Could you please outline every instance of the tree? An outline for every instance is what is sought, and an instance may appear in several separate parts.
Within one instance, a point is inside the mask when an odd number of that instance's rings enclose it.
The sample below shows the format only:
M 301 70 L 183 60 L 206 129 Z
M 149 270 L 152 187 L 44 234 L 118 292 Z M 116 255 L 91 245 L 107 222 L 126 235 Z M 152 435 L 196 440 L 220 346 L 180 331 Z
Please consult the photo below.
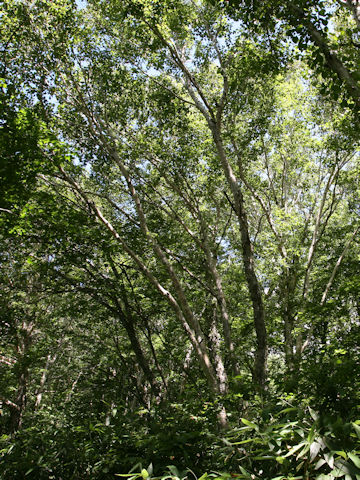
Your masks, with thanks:
M 304 0 L 296 2 L 260 2 L 231 0 L 225 4 L 234 18 L 241 18 L 255 34 L 266 35 L 269 47 L 275 52 L 279 62 L 284 58 L 281 43 L 281 39 L 284 35 L 305 55 L 310 66 L 322 80 L 322 91 L 331 95 L 337 100 L 341 101 L 344 107 L 349 106 L 358 112 L 360 95 L 360 90 L 358 69 L 359 55 L 357 39 L 360 24 L 358 4 L 357 0 L 320 1 Z M 223 5 L 225 2 L 212 2 L 210 3 Z
M 7 368 L 8 386 L 3 402 L 8 408 L 5 423 L 10 421 L 10 403 L 21 408 L 21 419 L 13 429 L 16 446 L 21 438 L 30 440 L 26 428 L 37 414 L 49 438 L 63 435 L 69 424 L 73 441 L 83 452 L 76 471 L 92 473 L 86 455 L 98 455 L 95 438 L 106 437 L 105 445 L 126 445 L 129 453 L 135 446 L 117 433 L 119 428 L 138 439 L 137 451 L 156 436 L 163 421 L 173 436 L 209 415 L 224 427 L 242 415 L 239 411 L 260 392 L 261 401 L 279 395 L 316 389 L 325 392 L 317 372 L 340 364 L 340 338 L 350 348 L 354 322 L 358 322 L 357 289 L 353 259 L 358 253 L 358 234 L 356 100 L 350 88 L 339 93 L 344 103 L 336 104 L 333 75 L 307 60 L 325 51 L 321 43 L 314 45 L 309 24 L 327 36 L 317 4 L 301 3 L 303 22 L 292 5 L 235 3 L 229 10 L 216 3 L 179 1 L 92 1 L 79 10 L 73 2 L 7 2 L 3 19 L 5 35 L 6 82 L 13 90 L 4 90 L 9 114 L 6 119 L 7 164 L 19 157 L 18 172 L 5 208 L 19 213 L 7 233 L 11 241 L 2 254 L 5 267 L 3 309 L 14 321 L 15 329 L 5 331 L 4 358 L 10 359 L 11 345 L 20 344 L 23 318 L 31 324 L 27 352 L 25 346 L 15 359 L 20 373 Z M 76 462 L 65 447 L 69 461 L 50 460 L 59 477 L 68 475 L 60 466 Z M 325 10 L 324 17 L 340 18 L 334 29 L 343 28 L 340 10 Z M 336 55 L 349 72 L 353 60 L 343 58 L 341 45 Z M 345 384 L 347 406 L 354 403 L 355 391 Z M 288 40 L 290 34 L 305 42 L 298 50 Z M 334 395 L 328 390 L 326 403 L 316 398 L 317 405 L 330 405 Z M 20 391 L 26 382 L 27 409 Z M 29 365 L 22 361 L 30 352 L 34 361 Z M 23 178 L 29 179 L 24 190 L 17 187 Z M 14 294 L 8 288 L 9 278 L 16 286 Z M 83 443 L 76 441 L 79 432 L 85 433 Z M 25 83 L 15 95 L 21 79 L 24 74 Z M 161 461 L 167 466 L 169 448 Z M 280 19 L 276 26 L 269 10 Z M 113 413 L 121 405 L 121 415 Z

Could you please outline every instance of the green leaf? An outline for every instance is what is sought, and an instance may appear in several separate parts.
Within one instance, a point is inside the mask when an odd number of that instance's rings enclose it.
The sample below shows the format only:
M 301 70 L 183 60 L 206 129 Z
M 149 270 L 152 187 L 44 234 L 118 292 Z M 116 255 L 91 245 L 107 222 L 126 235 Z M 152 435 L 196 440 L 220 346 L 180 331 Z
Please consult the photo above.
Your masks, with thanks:
M 204 479 L 208 478 L 208 474 L 206 473 L 205 473 L 197 480 L 206 480 Z
M 255 460 L 267 460 L 272 459 L 275 457 L 271 455 L 259 455 L 261 456 L 257 456 L 251 457 Z
M 129 480 L 137 479 L 137 478 L 141 477 L 141 473 L 134 473 L 136 474 L 130 473 L 126 473 L 128 474 L 114 474 L 117 476 L 123 477 L 127 477 L 128 479 Z
M 239 466 L 239 468 L 242 474 L 246 476 L 250 476 L 248 477 L 251 478 L 251 475 L 241 466 Z
M 242 423 L 258 431 L 258 429 L 259 429 L 257 425 L 244 418 L 241 418 Z
M 180 473 L 177 468 L 176 466 L 172 465 L 168 465 L 167 467 L 169 471 L 170 471 L 172 475 L 178 478 L 180 478 Z
M 142 469 L 141 471 L 141 475 L 144 480 L 145 480 L 149 477 L 149 473 L 146 469 Z
M 326 453 L 324 454 L 324 458 L 327 463 L 330 467 L 330 468 L 334 468 L 334 456 L 333 452 L 329 452 L 331 453 Z
M 296 452 L 306 444 L 306 442 L 301 442 L 300 444 L 296 445 L 284 456 L 285 458 L 290 456 L 294 454 Z
M 259 440 L 258 436 L 253 438 L 247 439 L 242 441 L 236 442 L 231 443 L 231 445 L 241 445 L 253 442 L 257 440 Z
M 295 407 L 289 407 L 287 408 L 286 408 L 280 411 L 279 414 L 280 415 L 294 411 L 298 411 L 299 410 Z M 278 478 L 282 478 L 284 477 L 280 477 Z
M 340 456 L 344 459 L 347 460 L 348 458 L 347 454 L 343 451 L 335 451 L 336 454 Z
M 352 425 L 359 439 L 360 439 L 360 427 L 357 423 L 353 422 Z
M 323 466 L 323 465 L 327 463 L 326 462 L 325 460 L 321 458 L 322 459 L 319 459 L 315 465 L 315 470 L 317 470 Z
M 309 412 L 314 421 L 317 421 L 319 419 L 319 415 L 310 407 L 308 407 Z
M 349 451 L 348 456 L 352 461 L 355 465 L 356 467 L 360 468 L 360 458 L 356 455 L 352 453 L 351 454 Z
M 310 448 L 310 445 L 308 443 L 304 446 L 303 450 L 300 451 L 296 458 L 297 461 L 298 459 L 303 457 L 308 452 Z
M 311 443 L 310 448 L 310 462 L 311 462 L 315 459 L 322 447 L 322 446 L 319 442 L 315 441 Z
M 312 443 L 315 437 L 315 425 L 313 424 L 311 428 L 307 437 L 307 441 L 309 442 L 310 445 Z

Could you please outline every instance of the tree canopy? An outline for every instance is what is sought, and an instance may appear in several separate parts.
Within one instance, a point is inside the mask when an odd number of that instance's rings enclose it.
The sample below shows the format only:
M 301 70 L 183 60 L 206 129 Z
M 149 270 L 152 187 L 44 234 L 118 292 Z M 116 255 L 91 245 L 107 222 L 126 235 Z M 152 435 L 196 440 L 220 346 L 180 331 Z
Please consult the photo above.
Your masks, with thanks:
M 134 469 L 133 480 L 164 474 L 175 480 L 216 470 L 215 477 L 283 479 L 300 478 L 360 478 L 359 362 L 360 358 L 359 206 L 360 1 L 153 0 L 40 0 L 3 0 L 1 19 L 0 223 L 1 229 L 0 270 L 0 340 L 1 474 L 3 479 L 107 479 L 126 472 L 140 462 L 154 467 Z

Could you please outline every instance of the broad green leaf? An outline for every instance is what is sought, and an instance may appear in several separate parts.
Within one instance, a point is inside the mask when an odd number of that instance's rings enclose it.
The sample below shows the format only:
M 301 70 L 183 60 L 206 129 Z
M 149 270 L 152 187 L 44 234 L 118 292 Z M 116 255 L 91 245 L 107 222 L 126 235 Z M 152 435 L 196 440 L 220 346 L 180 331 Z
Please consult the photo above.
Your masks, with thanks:
M 349 451 L 348 456 L 356 466 L 356 467 L 360 468 L 360 458 L 356 455 L 350 452 Z
M 348 456 L 347 456 L 346 452 L 342 451 L 335 451 L 336 454 L 340 456 L 346 460 L 347 460 Z
M 324 458 L 327 463 L 330 467 L 330 468 L 334 468 L 334 453 L 332 452 L 328 453 L 324 453 Z
M 149 477 L 149 473 L 146 469 L 142 469 L 141 471 L 141 475 L 144 480 L 145 480 Z
M 310 448 L 310 462 L 311 462 L 315 459 L 322 447 L 322 445 L 316 441 L 315 441 L 311 443 Z
M 309 412 L 314 421 L 316 421 L 320 418 L 319 417 L 318 413 L 314 411 L 311 407 L 308 407 Z
M 360 427 L 357 423 L 353 422 L 352 425 L 359 439 L 360 439 Z

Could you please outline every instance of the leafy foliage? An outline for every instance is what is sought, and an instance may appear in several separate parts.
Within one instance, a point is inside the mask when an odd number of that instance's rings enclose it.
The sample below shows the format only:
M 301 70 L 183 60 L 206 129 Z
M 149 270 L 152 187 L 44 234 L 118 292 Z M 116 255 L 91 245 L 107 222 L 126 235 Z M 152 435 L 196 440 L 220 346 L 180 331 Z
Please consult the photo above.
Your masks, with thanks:
M 200 1 L 170 0 L 21 1 L 5 0 L 1 16 L 0 225 L 0 379 L 1 479 L 104 479 L 122 477 L 141 479 L 229 478 L 302 479 L 359 478 L 359 293 L 359 224 L 358 31 L 358 2 Z

